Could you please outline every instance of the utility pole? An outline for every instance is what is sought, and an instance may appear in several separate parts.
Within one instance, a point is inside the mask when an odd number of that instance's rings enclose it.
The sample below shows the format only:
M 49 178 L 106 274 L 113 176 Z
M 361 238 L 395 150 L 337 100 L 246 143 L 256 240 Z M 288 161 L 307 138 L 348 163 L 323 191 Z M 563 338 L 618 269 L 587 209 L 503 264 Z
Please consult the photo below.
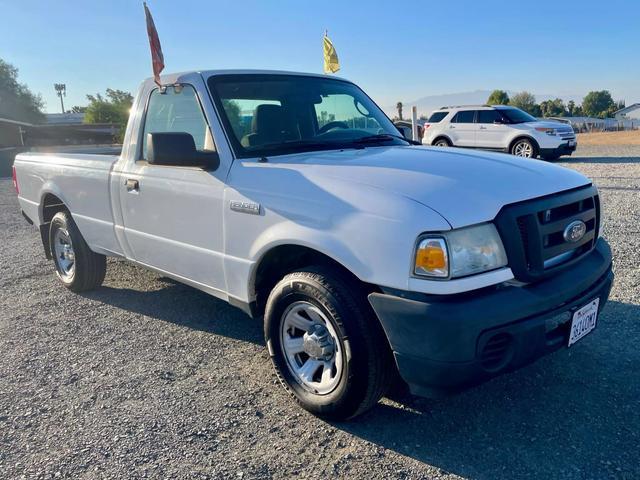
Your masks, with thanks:
M 66 96 L 66 84 L 61 84 L 55 83 L 54 86 L 56 93 L 60 98 L 62 111 L 63 115 L 65 113 L 63 100 L 63 96 Z

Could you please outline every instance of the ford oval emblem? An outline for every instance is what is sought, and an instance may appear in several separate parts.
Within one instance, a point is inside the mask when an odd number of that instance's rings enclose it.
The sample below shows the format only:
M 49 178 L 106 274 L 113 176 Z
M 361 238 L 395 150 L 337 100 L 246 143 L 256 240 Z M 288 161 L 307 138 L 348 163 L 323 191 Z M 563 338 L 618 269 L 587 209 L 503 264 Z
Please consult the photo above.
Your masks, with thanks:
M 567 225 L 568 226 L 564 229 L 563 236 L 566 242 L 573 243 L 577 242 L 585 236 L 586 230 L 586 225 L 583 221 L 577 220 Z

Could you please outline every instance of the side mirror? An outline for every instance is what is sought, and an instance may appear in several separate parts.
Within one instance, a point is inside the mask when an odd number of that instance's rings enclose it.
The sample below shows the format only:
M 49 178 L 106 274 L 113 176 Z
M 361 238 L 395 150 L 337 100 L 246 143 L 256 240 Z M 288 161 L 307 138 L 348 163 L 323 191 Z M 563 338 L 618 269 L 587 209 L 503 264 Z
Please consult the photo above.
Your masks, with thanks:
M 198 167 L 216 170 L 219 166 L 220 160 L 217 152 L 203 152 L 196 149 L 193 137 L 189 133 L 175 132 L 158 132 L 156 133 L 148 133 L 146 140 L 147 150 L 146 159 L 149 164 L 167 166 Z

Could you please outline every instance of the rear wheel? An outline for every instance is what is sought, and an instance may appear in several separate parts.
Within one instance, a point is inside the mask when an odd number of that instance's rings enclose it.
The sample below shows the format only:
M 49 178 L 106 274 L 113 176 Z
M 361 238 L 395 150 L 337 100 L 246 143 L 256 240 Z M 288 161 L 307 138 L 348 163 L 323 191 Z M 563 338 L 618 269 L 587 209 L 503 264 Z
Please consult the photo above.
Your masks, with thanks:
M 375 405 L 385 392 L 392 377 L 393 360 L 382 329 L 360 286 L 336 269 L 325 267 L 317 267 L 288 274 L 272 290 L 267 303 L 265 315 L 265 337 L 275 369 L 282 384 L 303 408 L 319 416 L 338 420 L 354 417 Z
M 525 158 L 536 158 L 538 154 L 536 145 L 529 139 L 524 138 L 518 140 L 512 145 L 510 153 L 513 155 Z
M 106 271 L 106 257 L 90 250 L 70 214 L 64 210 L 56 214 L 51 221 L 49 238 L 51 251 L 56 269 L 57 276 L 66 287 L 75 292 L 86 291 L 100 286 L 104 279 Z
M 450 141 L 448 139 L 444 138 L 440 138 L 435 140 L 433 144 L 433 145 L 437 147 L 450 147 L 451 145 Z

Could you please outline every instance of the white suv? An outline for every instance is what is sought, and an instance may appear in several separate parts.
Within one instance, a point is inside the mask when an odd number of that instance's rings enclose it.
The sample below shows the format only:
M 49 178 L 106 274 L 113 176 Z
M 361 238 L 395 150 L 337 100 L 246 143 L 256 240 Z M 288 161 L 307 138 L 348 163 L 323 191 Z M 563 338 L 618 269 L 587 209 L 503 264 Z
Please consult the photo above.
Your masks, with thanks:
M 573 129 L 568 125 L 555 121 L 541 121 L 516 107 L 484 105 L 480 106 L 467 106 L 445 107 L 432 113 L 424 127 L 423 145 L 449 146 L 486 149 L 507 152 L 517 156 L 532 158 L 541 157 L 546 160 L 554 160 L 563 155 L 570 155 L 575 151 L 577 144 Z

